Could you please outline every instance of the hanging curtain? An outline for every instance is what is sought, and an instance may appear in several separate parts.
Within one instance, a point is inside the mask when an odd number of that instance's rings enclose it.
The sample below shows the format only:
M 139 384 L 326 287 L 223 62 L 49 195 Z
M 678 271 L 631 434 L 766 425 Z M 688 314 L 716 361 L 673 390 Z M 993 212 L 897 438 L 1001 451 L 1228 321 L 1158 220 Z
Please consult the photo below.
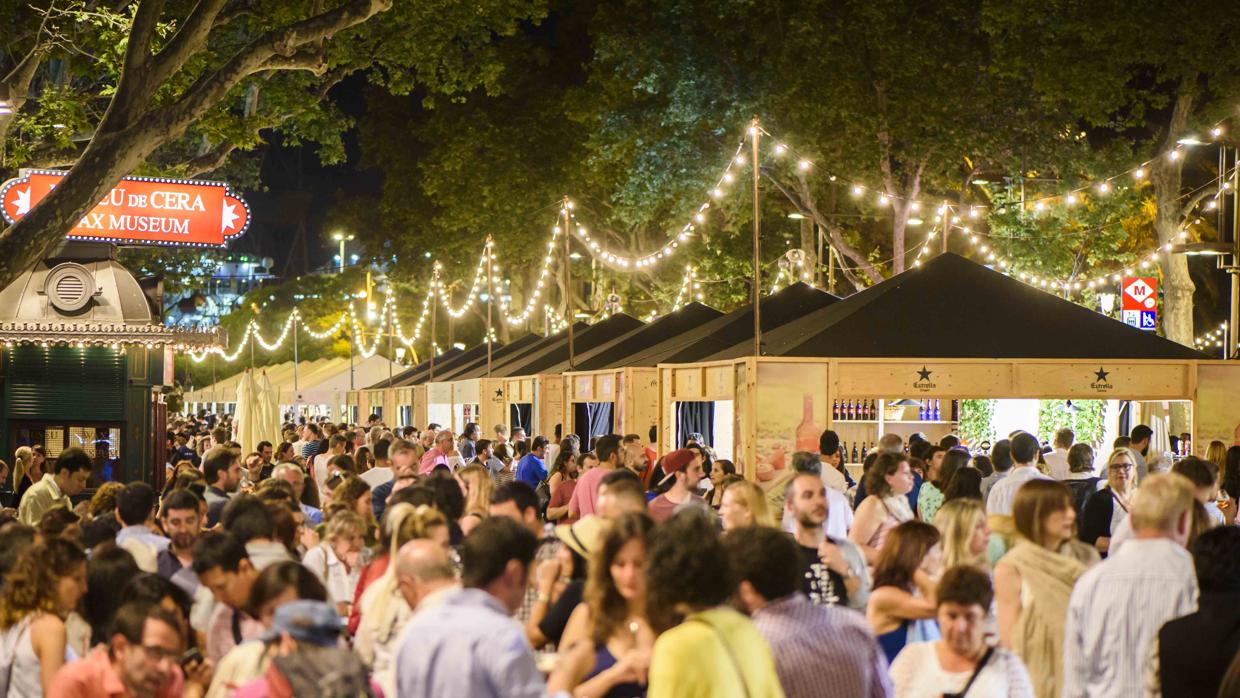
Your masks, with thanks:
M 614 428 L 613 411 L 613 403 L 607 402 L 592 402 L 590 403 L 573 403 L 573 432 L 580 438 L 583 450 L 593 450 L 593 440 L 601 436 L 612 433 Z
M 516 403 L 510 405 L 510 430 L 521 427 L 531 439 L 534 435 L 532 432 L 532 404 L 528 403 Z
M 678 402 L 676 410 L 676 447 L 683 447 L 690 434 L 695 433 L 701 434 L 708 445 L 713 446 L 714 436 L 714 417 L 715 407 L 713 402 L 709 401 L 700 402 Z

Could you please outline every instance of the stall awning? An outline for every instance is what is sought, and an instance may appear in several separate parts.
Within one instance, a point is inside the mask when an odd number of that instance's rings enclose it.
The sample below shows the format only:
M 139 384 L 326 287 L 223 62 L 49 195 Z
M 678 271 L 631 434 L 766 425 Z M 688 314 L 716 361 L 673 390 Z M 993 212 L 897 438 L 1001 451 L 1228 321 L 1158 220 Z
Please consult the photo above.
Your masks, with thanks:
M 512 361 L 493 370 L 492 375 L 499 377 L 531 375 L 542 373 L 555 373 L 567 368 L 569 354 L 567 333 L 561 333 L 546 341 L 546 345 L 528 353 L 524 358 Z M 618 313 L 601 322 L 578 329 L 582 324 L 574 325 L 574 353 L 579 355 L 614 339 L 643 325 L 642 321 L 623 313 Z
M 748 305 L 702 325 L 699 330 L 700 336 L 689 342 L 679 342 L 661 355 L 652 357 L 656 363 L 689 363 L 703 360 L 736 344 L 749 347 L 747 354 L 752 354 L 753 328 L 754 321 L 752 305 Z M 775 293 L 762 298 L 760 302 L 764 346 L 767 341 L 767 333 L 839 302 L 840 298 L 802 283 L 797 282 Z
M 546 339 L 541 335 L 530 333 L 510 342 L 495 349 L 492 354 L 492 367 L 498 366 L 501 362 L 505 362 L 524 355 Z M 466 362 L 462 362 L 442 371 L 437 365 L 435 378 L 437 382 L 455 380 L 465 377 L 475 378 L 486 375 L 486 366 L 485 345 L 482 345 L 484 350 L 480 356 Z M 424 374 L 418 382 L 426 382 L 429 378 L 429 374 Z
M 704 304 L 694 301 L 671 313 L 633 330 L 588 352 L 579 355 L 574 370 L 586 371 L 633 366 L 654 366 L 657 362 L 641 358 L 644 352 L 678 338 L 684 341 L 696 340 L 702 327 L 709 322 L 723 316 L 721 312 Z
M 413 383 L 413 378 L 421 372 L 428 370 L 430 363 L 429 359 L 414 366 L 401 370 L 389 382 L 386 378 L 378 383 L 367 387 L 366 389 L 379 389 L 389 387 L 402 387 Z M 456 347 L 450 348 L 436 356 L 434 360 L 437 369 L 446 361 L 460 355 L 464 351 Z
M 1193 349 L 1130 326 L 951 253 L 936 256 L 921 267 L 903 273 L 764 335 L 764 346 L 770 355 L 807 357 L 944 358 L 1179 359 L 1211 358 Z M 741 343 L 705 358 L 722 359 L 751 355 L 752 349 Z

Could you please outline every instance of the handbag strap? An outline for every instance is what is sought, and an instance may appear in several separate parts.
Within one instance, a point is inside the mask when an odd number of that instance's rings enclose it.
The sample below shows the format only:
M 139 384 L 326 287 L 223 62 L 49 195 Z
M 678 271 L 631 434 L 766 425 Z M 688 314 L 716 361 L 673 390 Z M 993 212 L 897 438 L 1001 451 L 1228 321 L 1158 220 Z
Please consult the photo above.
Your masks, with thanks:
M 720 629 L 711 623 L 699 617 L 687 618 L 687 622 L 696 622 L 704 624 L 712 630 L 717 638 L 723 646 L 728 657 L 739 679 L 745 698 L 749 698 L 751 696 L 744 673 L 742 671 L 736 656 L 730 644 Z
M 963 698 L 968 692 L 971 687 L 994 653 L 994 647 L 988 647 L 986 652 L 979 661 L 971 675 L 959 695 Z

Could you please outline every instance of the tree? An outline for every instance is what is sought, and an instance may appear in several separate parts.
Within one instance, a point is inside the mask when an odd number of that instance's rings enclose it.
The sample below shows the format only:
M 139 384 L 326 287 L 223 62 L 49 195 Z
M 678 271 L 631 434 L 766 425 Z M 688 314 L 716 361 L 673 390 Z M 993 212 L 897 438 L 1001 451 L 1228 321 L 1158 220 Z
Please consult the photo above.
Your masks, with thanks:
M 1076 3 L 1065 0 L 1040 1 L 988 2 L 985 17 L 987 29 L 994 38 L 996 62 L 1006 73 L 1035 75 L 1034 87 L 1044 101 L 1065 106 L 1088 124 L 1129 144 L 1140 158 L 1157 157 L 1149 173 L 1155 207 L 1153 226 L 1159 246 L 1174 242 L 1187 222 L 1182 194 L 1185 157 L 1168 157 L 1183 137 L 1201 132 L 1227 113 L 1234 113 L 1235 100 L 1240 94 L 1240 59 L 1232 52 L 1220 51 L 1240 29 L 1240 8 L 1233 3 L 1209 4 L 1202 2 L 1165 3 L 1149 1 Z M 1193 339 L 1193 285 L 1184 256 L 1167 254 L 1160 262 L 1164 293 L 1163 327 L 1166 337 L 1191 346 Z
M 79 153 L 67 142 L 55 142 L 56 153 L 72 163 L 71 169 L 54 191 L 22 219 L 0 232 L 0 286 L 46 255 L 85 212 L 124 176 L 143 166 L 171 168 L 185 174 L 208 171 L 227 161 L 233 151 L 256 146 L 263 130 L 281 127 L 324 144 L 327 158 L 339 149 L 340 120 L 321 107 L 331 86 L 358 69 L 372 69 L 372 79 L 392 90 L 407 92 L 420 83 L 433 91 L 449 92 L 492 82 L 488 71 L 494 59 L 489 47 L 495 36 L 513 32 L 519 19 L 539 15 L 539 0 L 503 0 L 467 5 L 439 0 L 427 2 L 380 0 L 348 0 L 325 9 L 322 2 L 265 2 L 261 0 L 198 0 L 192 3 L 155 0 L 124 2 L 111 14 L 79 1 L 60 6 L 52 0 L 34 8 L 12 1 L 4 10 L 22 29 L 17 51 L 6 54 L 4 84 L 14 113 L 42 113 L 47 105 L 26 103 L 37 78 L 60 56 L 81 54 L 93 43 L 115 42 L 87 77 L 104 109 L 92 126 Z M 71 29 L 82 17 L 91 20 L 82 39 Z M 0 116 L 0 135 L 6 135 L 17 116 Z M 91 99 L 80 110 L 82 123 L 90 123 Z M 198 148 L 186 147 L 185 136 L 198 141 Z M 383 12 L 385 22 L 369 21 Z

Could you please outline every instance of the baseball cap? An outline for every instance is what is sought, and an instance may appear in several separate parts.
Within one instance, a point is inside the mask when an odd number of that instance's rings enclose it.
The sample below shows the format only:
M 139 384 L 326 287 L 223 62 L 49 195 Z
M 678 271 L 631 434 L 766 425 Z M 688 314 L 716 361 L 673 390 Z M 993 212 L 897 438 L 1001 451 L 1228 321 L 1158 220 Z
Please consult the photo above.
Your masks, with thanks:
M 333 606 L 325 602 L 313 600 L 296 600 L 280 605 L 274 613 L 272 627 L 263 634 L 260 639 L 267 643 L 275 642 L 283 632 L 300 642 L 305 642 L 325 647 L 333 647 L 337 645 L 342 627 L 341 618 Z

